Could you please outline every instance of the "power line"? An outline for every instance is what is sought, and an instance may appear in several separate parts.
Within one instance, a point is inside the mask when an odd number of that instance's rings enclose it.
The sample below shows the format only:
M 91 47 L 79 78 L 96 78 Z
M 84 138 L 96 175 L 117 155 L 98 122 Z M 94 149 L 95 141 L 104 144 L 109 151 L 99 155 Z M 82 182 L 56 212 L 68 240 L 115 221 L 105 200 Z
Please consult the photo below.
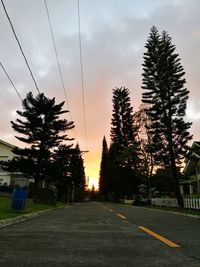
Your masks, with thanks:
M 56 58 L 59 72 L 62 86 L 64 92 L 65 98 L 67 105 L 68 110 L 69 108 L 69 112 L 70 112 L 70 108 L 69 103 L 67 99 L 66 90 L 63 77 L 61 68 L 58 56 L 57 48 L 56 45 L 53 31 L 52 26 L 52 25 L 49 12 L 48 9 L 48 8 L 46 0 L 44 0 L 46 10 L 47 14 L 48 20 L 49 25 L 52 39 L 55 53 Z M 71 112 L 70 114 L 70 118 L 72 121 Z
M 85 91 L 84 85 L 84 81 L 83 64 L 82 50 L 81 33 L 81 29 L 80 12 L 80 5 L 79 0 L 77 1 L 78 7 L 78 25 L 79 41 L 79 46 L 80 62 L 81 79 L 82 96 L 83 110 L 84 127 L 85 137 L 86 149 L 87 147 L 87 134 L 86 119 L 85 102 L 84 90 Z
M 21 96 L 19 92 L 11 79 L 4 67 L 2 63 L 0 61 L 0 65 L 7 77 L 15 90 L 17 94 L 21 100 L 22 101 L 23 101 Z
M 52 25 L 49 12 L 46 0 L 44 0 L 46 10 L 47 14 L 48 21 L 51 35 L 52 40 L 57 63 L 60 76 L 62 87 L 64 92 L 65 100 L 67 105 L 68 111 L 69 109 L 70 120 L 73 121 L 70 109 L 70 106 L 67 98 L 66 89 L 63 77 L 62 71 L 59 60 L 57 48 L 54 36 Z M 78 140 L 75 129 L 73 128 L 75 135 L 75 137 L 78 143 Z
M 19 40 L 16 33 L 13 25 L 7 11 L 4 3 L 3 0 L 1 0 L 2 5 L 5 12 L 7 18 L 9 22 L 12 29 L 14 35 L 19 47 L 22 54 L 24 58 L 26 64 L 28 68 L 33 81 L 35 85 L 36 89 L 38 92 L 39 94 L 40 92 L 38 86 L 34 77 L 32 71 L 30 67 L 27 59 L 25 55 Z

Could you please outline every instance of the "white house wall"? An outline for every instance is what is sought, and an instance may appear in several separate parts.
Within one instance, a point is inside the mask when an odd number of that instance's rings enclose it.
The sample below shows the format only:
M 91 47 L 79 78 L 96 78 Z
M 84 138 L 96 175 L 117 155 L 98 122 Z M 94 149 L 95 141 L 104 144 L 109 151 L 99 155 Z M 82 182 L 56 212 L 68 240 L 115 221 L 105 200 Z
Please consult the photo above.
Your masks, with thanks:
M 14 154 L 12 151 L 13 147 L 10 146 L 10 147 L 4 144 L 0 143 L 0 160 L 8 160 L 13 158 Z
M 12 151 L 12 150 L 14 147 L 15 146 L 5 144 L 0 142 L 0 161 L 1 161 L 11 160 L 13 158 L 14 154 Z M 3 185 L 10 185 L 11 180 L 10 176 L 11 175 L 0 168 L 0 184 Z
M 10 185 L 11 180 L 10 175 L 5 175 L 1 173 L 0 174 L 0 185 Z
M 29 182 L 30 182 L 29 179 L 24 177 L 22 173 L 10 173 L 5 171 L 0 168 L 0 185 L 18 185 L 23 187 L 24 186 L 28 186 Z M 14 157 L 16 156 L 12 151 L 14 147 L 14 146 L 1 140 L 0 141 L 0 161 L 5 161 L 10 160 Z M 13 175 L 17 175 L 17 177 L 13 177 Z

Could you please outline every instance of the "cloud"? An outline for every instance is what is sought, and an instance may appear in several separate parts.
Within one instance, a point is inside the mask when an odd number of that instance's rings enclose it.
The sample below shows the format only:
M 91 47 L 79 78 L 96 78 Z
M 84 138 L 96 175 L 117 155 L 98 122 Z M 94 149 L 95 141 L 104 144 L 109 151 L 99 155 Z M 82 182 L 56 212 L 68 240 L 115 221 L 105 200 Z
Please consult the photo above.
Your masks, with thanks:
M 189 120 L 191 120 L 195 122 L 196 121 L 200 120 L 200 105 L 199 101 L 197 105 L 194 101 L 190 101 L 188 104 L 187 112 L 186 114 Z
M 88 147 L 91 152 L 84 156 L 88 174 L 92 168 L 93 177 L 96 167 L 96 177 L 98 174 L 99 162 L 101 154 L 101 143 L 104 134 L 107 138 L 109 144 L 109 135 L 112 110 L 112 89 L 116 87 L 125 86 L 130 89 L 130 94 L 134 110 L 137 110 L 140 104 L 142 92 L 141 88 L 142 78 L 141 78 L 144 47 L 150 28 L 154 25 L 161 30 L 167 30 L 180 55 L 182 64 L 186 72 L 187 86 L 190 91 L 190 101 L 187 118 L 194 121 L 192 130 L 195 135 L 196 139 L 200 139 L 200 135 L 195 124 L 199 121 L 195 117 L 198 113 L 199 86 L 200 82 L 199 69 L 200 55 L 199 51 L 200 43 L 200 22 L 199 18 L 200 10 L 200 2 L 196 0 L 176 0 L 172 1 L 164 0 L 149 1 L 115 0 L 104 1 L 98 0 L 85 0 L 80 2 L 83 62 L 85 93 L 85 99 Z M 6 1 L 6 5 L 34 74 L 40 90 L 50 97 L 56 96 L 57 103 L 65 99 L 62 88 L 50 33 L 44 3 L 38 0 L 34 1 L 13 1 Z M 72 117 L 75 122 L 77 135 L 81 148 L 85 150 L 85 142 L 83 116 L 83 109 L 81 84 L 76 1 L 54 1 L 48 0 L 48 5 L 57 46 L 58 54 L 66 87 L 66 91 Z M 0 58 L 23 97 L 31 90 L 36 94 L 34 86 L 2 9 L 0 9 L 0 20 L 1 24 L 0 33 Z M 0 130 L 0 138 L 5 140 L 9 137 L 9 141 L 16 143 L 16 139 L 10 139 L 11 130 L 9 121 L 13 119 L 11 111 L 22 108 L 14 90 L 5 76 L 4 73 L 0 72 L 1 89 L 0 94 L 1 113 Z

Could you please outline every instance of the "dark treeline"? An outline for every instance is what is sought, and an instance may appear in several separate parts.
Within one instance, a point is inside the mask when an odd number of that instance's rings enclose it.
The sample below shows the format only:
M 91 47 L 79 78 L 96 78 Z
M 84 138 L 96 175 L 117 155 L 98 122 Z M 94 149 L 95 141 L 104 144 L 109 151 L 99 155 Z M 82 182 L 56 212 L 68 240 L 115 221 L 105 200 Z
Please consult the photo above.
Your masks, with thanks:
M 152 187 L 156 186 L 162 192 L 173 193 L 177 198 L 179 205 L 183 205 L 179 187 L 180 169 L 189 148 L 187 144 L 192 138 L 189 132 L 191 123 L 185 122 L 184 119 L 189 91 L 185 87 L 185 73 L 180 61 L 179 55 L 175 53 L 176 46 L 172 44 L 171 37 L 164 31 L 160 34 L 156 28 L 152 27 L 147 41 L 145 45 L 146 51 L 144 55 L 142 87 L 143 91 L 142 98 L 143 103 L 139 111 L 134 112 L 130 102 L 129 91 L 126 87 L 117 88 L 113 90 L 113 110 L 110 135 L 111 139 L 111 143 L 109 149 L 104 136 L 103 144 L 99 186 L 101 194 L 105 199 L 119 200 L 121 198 L 128 197 L 139 194 L 142 191 L 145 196 L 150 197 Z
M 181 176 L 180 169 L 189 149 L 187 144 L 192 138 L 189 132 L 191 123 L 184 121 L 189 91 L 185 86 L 184 70 L 180 62 L 179 55 L 175 52 L 176 48 L 172 43 L 171 38 L 164 30 L 161 34 L 156 28 L 152 27 L 150 34 L 145 45 L 146 50 L 143 57 L 142 90 L 142 101 L 139 111 L 134 111 L 131 105 L 130 92 L 128 88 L 122 87 L 113 89 L 113 95 L 112 99 L 113 105 L 110 134 L 111 142 L 108 146 L 105 136 L 102 144 L 102 156 L 100 170 L 99 188 L 101 195 L 104 199 L 117 201 L 122 198 L 131 198 L 135 195 L 142 194 L 147 197 L 151 197 L 153 187 L 165 194 L 173 193 L 177 198 L 179 205 L 183 205 L 179 187 L 179 180 Z M 85 187 L 85 177 L 84 166 L 79 145 L 73 145 L 73 139 L 68 137 L 66 132 L 74 128 L 74 123 L 62 118 L 68 111 L 63 110 L 64 102 L 56 104 L 55 98 L 49 99 L 42 93 L 35 97 L 29 92 L 22 103 L 24 111 L 17 111 L 19 118 L 11 122 L 13 129 L 19 134 L 15 137 L 24 143 L 24 148 L 16 148 L 12 151 L 17 155 L 10 161 L 1 163 L 3 169 L 13 172 L 21 172 L 26 177 L 34 179 L 33 194 L 35 201 L 39 201 L 38 188 L 55 189 L 59 200 L 68 201 L 73 198 L 80 200 Z
M 61 119 L 61 115 L 66 114 L 68 111 L 63 110 L 64 102 L 57 104 L 55 102 L 55 98 L 49 99 L 42 93 L 38 94 L 35 98 L 30 91 L 22 103 L 23 111 L 17 111 L 19 118 L 11 122 L 13 128 L 19 135 L 15 137 L 26 145 L 24 148 L 15 147 L 13 150 L 16 156 L 11 160 L 2 163 L 3 170 L 4 169 L 11 172 L 21 172 L 26 177 L 31 178 L 35 181 L 30 190 L 30 194 L 32 194 L 35 201 L 40 203 L 40 196 L 44 197 L 45 191 L 52 190 L 57 194 L 58 200 L 69 201 L 75 197 L 78 201 L 82 197 L 85 185 L 85 175 L 83 161 L 78 143 L 75 147 L 72 145 L 73 138 L 69 138 L 66 132 L 74 128 L 74 123 L 65 119 Z

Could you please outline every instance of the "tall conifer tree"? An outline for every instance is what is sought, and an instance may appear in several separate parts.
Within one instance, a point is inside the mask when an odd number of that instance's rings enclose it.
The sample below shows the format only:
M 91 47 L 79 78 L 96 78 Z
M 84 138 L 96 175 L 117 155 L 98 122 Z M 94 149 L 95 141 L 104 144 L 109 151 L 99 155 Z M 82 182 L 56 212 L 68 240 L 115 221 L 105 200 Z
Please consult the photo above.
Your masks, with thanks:
M 106 199 L 108 192 L 108 173 L 107 169 L 108 159 L 108 149 L 107 142 L 105 136 L 104 136 L 102 144 L 102 152 L 100 168 L 99 181 L 99 190 L 102 196 L 104 196 Z
M 83 192 L 85 188 L 86 179 L 85 178 L 85 171 L 84 164 L 80 149 L 79 144 L 77 144 L 71 156 L 71 161 L 70 168 L 71 172 L 72 180 L 76 188 L 80 188 Z
M 135 143 L 136 143 L 136 139 L 137 133 L 134 128 L 133 121 L 133 109 L 131 105 L 129 94 L 129 90 L 124 87 L 120 87 L 122 88 L 117 88 L 113 90 L 113 108 L 111 132 L 111 139 L 113 143 L 118 144 L 121 149 L 123 149 Z
M 139 161 L 139 144 L 137 136 L 137 128 L 134 124 L 133 115 L 133 109 L 131 105 L 129 94 L 129 90 L 124 87 L 113 89 L 113 112 L 112 116 L 111 127 L 112 153 L 109 153 L 109 160 L 113 163 L 113 167 L 119 165 L 117 166 L 121 168 L 120 172 L 121 180 L 117 185 L 115 180 L 115 190 L 121 190 L 121 197 L 126 195 L 135 193 L 137 185 L 136 184 L 136 176 L 137 168 Z M 116 156 L 114 159 L 110 157 L 111 154 Z
M 147 112 L 152 122 L 151 127 L 151 132 L 153 136 L 154 147 L 157 152 L 155 160 L 171 168 L 174 186 L 174 192 L 178 200 L 180 206 L 182 206 L 182 199 L 180 194 L 178 176 L 178 169 L 188 149 L 187 143 L 192 137 L 188 131 L 192 123 L 185 122 L 184 119 L 189 91 L 185 87 L 185 73 L 180 61 L 179 55 L 175 51 L 176 47 L 172 44 L 171 37 L 164 31 L 160 35 L 156 27 L 152 27 L 149 37 L 145 46 L 147 50 L 144 54 L 143 74 L 143 85 L 142 87 L 144 91 L 142 101 L 151 105 Z
M 80 149 L 78 143 L 74 149 L 69 145 L 60 145 L 54 156 L 53 168 L 52 173 L 54 173 L 54 183 L 58 189 L 59 197 L 65 201 L 72 200 L 72 194 L 76 193 L 75 194 L 75 200 L 82 200 L 83 196 L 83 193 L 85 189 L 85 176 L 84 165 Z
M 54 177 L 53 182 L 56 187 L 58 191 L 57 196 L 58 200 L 61 201 L 67 202 L 69 199 L 69 194 L 71 195 L 72 182 L 71 163 L 71 159 L 73 152 L 73 150 L 72 145 L 68 145 L 64 144 L 66 145 L 60 145 L 56 151 L 55 149 L 55 153 L 53 157 L 53 162 L 51 172 L 53 176 Z
M 24 173 L 27 176 L 35 179 L 35 184 L 37 187 L 40 181 L 48 181 L 52 179 L 51 169 L 51 165 L 53 158 L 55 148 L 59 146 L 62 141 L 67 140 L 74 140 L 68 138 L 66 134 L 60 134 L 74 127 L 74 123 L 65 119 L 60 119 L 59 116 L 69 111 L 62 110 L 64 103 L 56 104 L 55 102 L 55 98 L 49 99 L 42 93 L 38 94 L 35 98 L 30 91 L 22 103 L 23 107 L 23 111 L 17 111 L 17 113 L 22 119 L 18 118 L 15 122 L 11 121 L 12 127 L 17 133 L 22 134 L 15 137 L 27 145 L 25 148 L 14 148 L 13 152 L 18 156 L 11 161 L 4 163 L 3 167 L 11 171 L 16 171 Z

